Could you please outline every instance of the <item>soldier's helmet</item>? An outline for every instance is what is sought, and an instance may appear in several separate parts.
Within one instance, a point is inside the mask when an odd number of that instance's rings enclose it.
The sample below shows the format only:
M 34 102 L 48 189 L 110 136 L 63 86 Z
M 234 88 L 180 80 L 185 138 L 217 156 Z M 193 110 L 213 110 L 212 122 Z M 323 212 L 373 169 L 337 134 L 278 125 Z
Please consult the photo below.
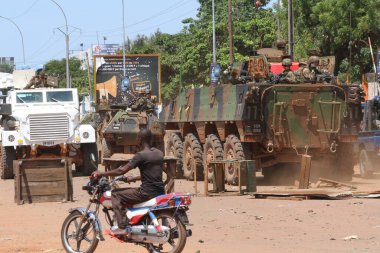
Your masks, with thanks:
M 286 67 L 287 66 L 292 66 L 292 62 L 291 59 L 287 58 L 284 58 L 282 61 L 282 66 Z
M 44 72 L 44 65 L 42 64 L 40 64 L 36 66 L 36 73 L 39 74 L 43 74 Z
M 317 67 L 319 64 L 319 57 L 317 56 L 310 56 L 308 60 L 308 65 L 311 67 Z

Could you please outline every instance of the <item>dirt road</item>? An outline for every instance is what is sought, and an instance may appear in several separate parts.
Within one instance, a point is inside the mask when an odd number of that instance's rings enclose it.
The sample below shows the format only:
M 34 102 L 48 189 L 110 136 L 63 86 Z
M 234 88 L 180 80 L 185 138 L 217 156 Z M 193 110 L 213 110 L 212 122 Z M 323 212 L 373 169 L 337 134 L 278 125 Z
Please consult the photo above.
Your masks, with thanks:
M 306 200 L 302 201 L 286 200 L 254 199 L 250 196 L 238 197 L 194 197 L 189 214 L 190 222 L 194 224 L 191 228 L 194 235 L 188 239 L 184 252 L 194 253 L 198 252 L 211 253 L 244 252 L 290 252 L 294 253 L 338 252 L 380 252 L 380 199 L 314 200 Z M 0 253 L 43 252 L 64 252 L 60 240 L 60 231 L 61 225 L 70 208 L 84 206 L 87 202 L 89 196 L 79 188 L 88 180 L 82 177 L 76 177 L 74 181 L 74 202 L 66 203 L 48 203 L 15 205 L 14 200 L 14 180 L 0 181 Z M 101 253 L 136 252 L 146 252 L 143 248 L 133 245 L 121 244 L 106 236 L 106 241 L 100 242 L 96 252 Z M 354 183 L 364 189 L 375 189 L 380 190 L 380 179 L 366 180 L 355 178 Z M 192 191 L 192 183 L 180 180 L 176 182 L 176 191 Z M 349 236 L 357 236 L 357 239 L 343 240 Z M 259 191 L 272 187 L 259 187 Z

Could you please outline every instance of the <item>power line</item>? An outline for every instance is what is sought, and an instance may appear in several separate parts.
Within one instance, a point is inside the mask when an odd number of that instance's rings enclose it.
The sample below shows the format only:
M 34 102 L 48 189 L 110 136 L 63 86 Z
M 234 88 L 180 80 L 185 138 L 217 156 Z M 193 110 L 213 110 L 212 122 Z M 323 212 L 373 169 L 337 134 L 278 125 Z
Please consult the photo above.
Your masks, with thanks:
M 196 10 L 197 8 L 190 10 L 183 14 L 178 16 L 174 18 L 153 26 L 148 27 L 144 28 L 131 32 L 127 33 L 130 34 L 135 34 L 144 31 L 149 30 L 153 28 L 157 28 L 162 25 L 166 24 L 175 20 L 179 20 L 177 19 L 182 18 L 187 15 L 188 15 L 188 12 L 191 11 L 189 12 Z M 122 35 L 122 33 L 120 32 L 109 35 L 106 36 L 110 38 L 113 37 L 117 37 Z M 84 35 L 82 36 L 88 38 L 92 38 L 96 37 L 96 33 L 95 35 Z
M 35 0 L 25 11 L 20 14 L 10 18 L 15 19 L 23 16 L 27 14 L 35 5 L 39 0 Z
M 191 3 L 189 1 L 181 0 L 181 1 L 175 4 L 170 6 L 166 9 L 162 10 L 163 11 L 158 12 L 150 17 L 146 18 L 126 26 L 126 28 L 129 28 L 148 21 L 163 15 L 169 13 L 174 10 L 180 7 L 189 3 Z M 124 28 L 120 27 L 116 27 L 118 28 L 114 28 L 105 30 L 84 32 L 84 34 L 96 34 L 97 32 L 101 34 L 105 34 L 108 35 L 117 32 L 121 31 Z

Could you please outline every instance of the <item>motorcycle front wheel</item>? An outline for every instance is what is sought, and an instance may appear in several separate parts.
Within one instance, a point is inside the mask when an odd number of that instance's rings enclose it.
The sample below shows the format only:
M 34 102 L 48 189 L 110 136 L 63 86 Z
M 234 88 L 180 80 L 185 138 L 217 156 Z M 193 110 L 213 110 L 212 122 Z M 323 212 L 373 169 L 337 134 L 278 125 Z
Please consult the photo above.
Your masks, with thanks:
M 185 246 L 187 238 L 186 230 L 184 225 L 180 221 L 178 217 L 174 216 L 172 212 L 162 212 L 155 214 L 158 221 L 161 226 L 166 226 L 170 228 L 170 233 L 169 240 L 164 244 L 148 244 L 148 251 L 151 253 L 178 253 L 182 252 Z
M 67 217 L 63 223 L 61 231 L 61 239 L 64 249 L 69 253 L 93 253 L 98 245 L 99 239 L 97 238 L 97 234 L 95 226 L 92 221 L 86 218 L 81 222 L 82 218 L 82 214 L 78 211 L 74 211 Z

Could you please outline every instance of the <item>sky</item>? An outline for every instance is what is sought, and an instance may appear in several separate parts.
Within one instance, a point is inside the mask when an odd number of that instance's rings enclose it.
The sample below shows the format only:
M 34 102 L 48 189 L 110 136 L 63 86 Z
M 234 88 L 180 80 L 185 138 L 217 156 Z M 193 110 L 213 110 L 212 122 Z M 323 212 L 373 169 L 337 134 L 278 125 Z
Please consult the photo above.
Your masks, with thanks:
M 53 59 L 61 59 L 65 57 L 66 47 L 64 34 L 57 29 L 65 30 L 65 21 L 64 16 L 58 6 L 54 4 L 52 0 L 0 0 L 0 16 L 5 17 L 11 20 L 0 18 L 0 57 L 15 57 L 16 69 L 24 66 L 21 34 L 11 21 L 15 23 L 21 31 L 24 43 L 26 65 L 31 67 L 48 62 Z M 89 48 L 94 44 L 123 44 L 122 0 L 55 0 L 62 8 L 66 16 L 70 34 L 70 51 L 80 51 L 82 42 L 84 49 Z M 162 32 L 173 34 L 178 32 L 183 28 L 182 20 L 191 17 L 195 18 L 199 4 L 197 0 L 124 0 L 126 36 L 132 39 L 138 34 L 151 35 L 158 29 Z

